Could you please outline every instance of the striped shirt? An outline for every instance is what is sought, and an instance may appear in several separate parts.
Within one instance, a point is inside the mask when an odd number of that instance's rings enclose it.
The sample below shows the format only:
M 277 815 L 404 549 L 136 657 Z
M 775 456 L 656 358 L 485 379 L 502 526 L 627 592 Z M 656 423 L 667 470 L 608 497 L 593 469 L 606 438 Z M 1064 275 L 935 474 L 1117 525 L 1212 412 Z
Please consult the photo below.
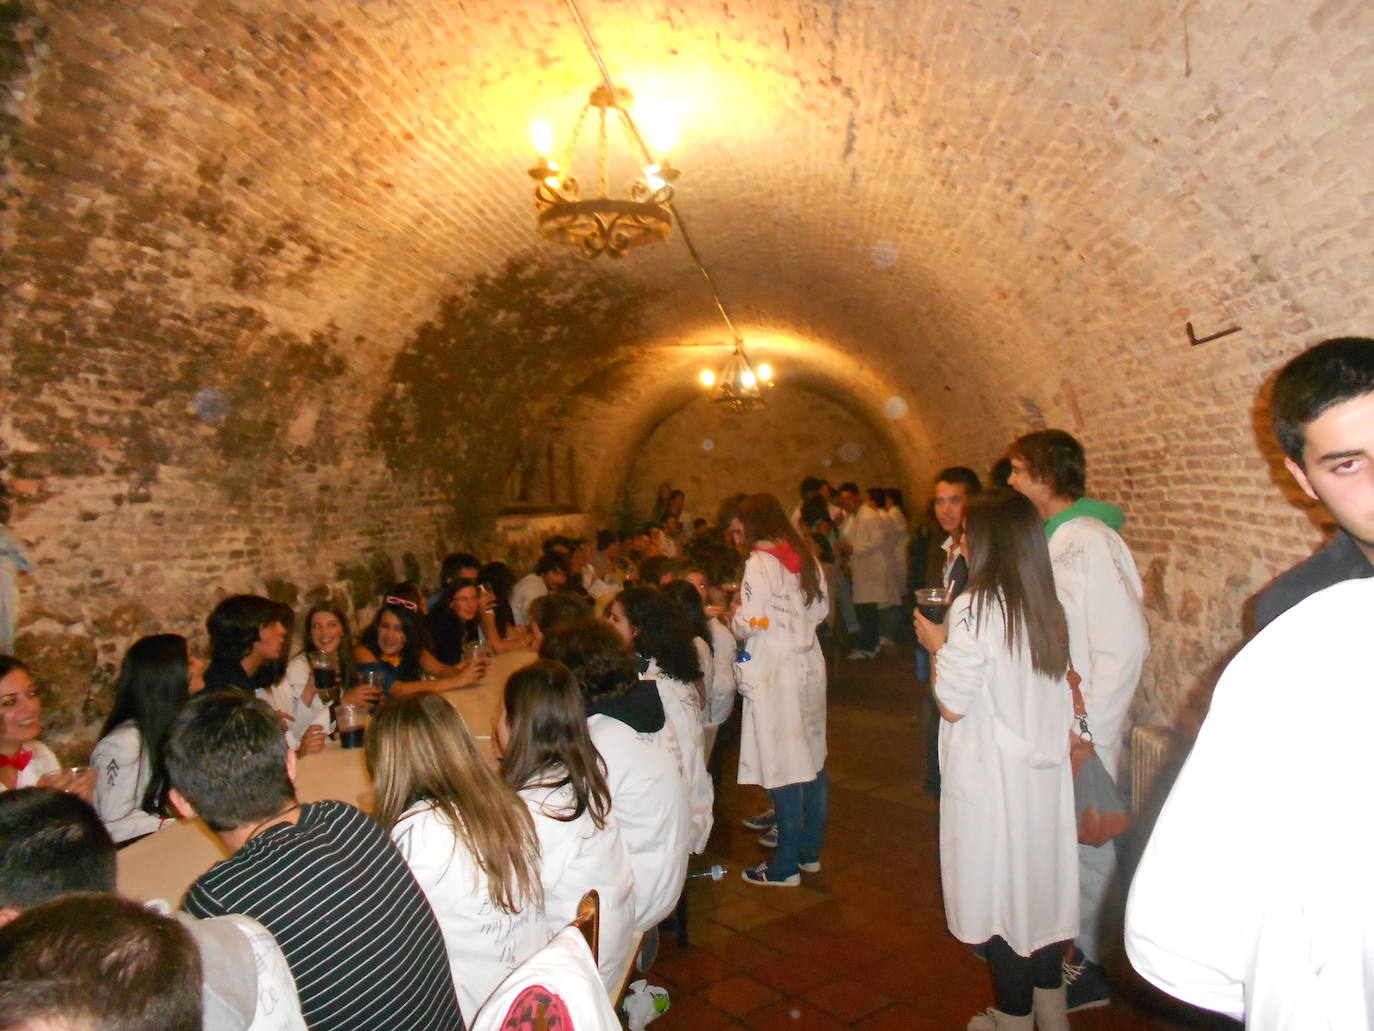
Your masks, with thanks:
M 244 844 L 232 857 L 216 864 L 190 888 L 182 908 L 199 919 L 233 913 L 250 916 L 266 927 L 278 941 L 295 978 L 306 1023 L 315 1031 L 462 1031 L 463 1025 L 442 935 L 431 908 L 405 862 L 384 831 L 360 811 L 338 800 L 302 805 L 297 824 L 276 824 Z

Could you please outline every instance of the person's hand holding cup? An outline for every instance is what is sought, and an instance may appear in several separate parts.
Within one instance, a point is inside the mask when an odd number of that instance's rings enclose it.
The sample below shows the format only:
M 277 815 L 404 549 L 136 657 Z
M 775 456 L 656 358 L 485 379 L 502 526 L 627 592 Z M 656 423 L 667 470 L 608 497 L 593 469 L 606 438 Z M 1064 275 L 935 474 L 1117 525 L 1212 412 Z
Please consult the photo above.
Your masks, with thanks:
M 299 756 L 303 756 L 319 752 L 325 748 L 326 736 L 324 728 L 317 724 L 312 724 L 305 733 L 297 750 Z

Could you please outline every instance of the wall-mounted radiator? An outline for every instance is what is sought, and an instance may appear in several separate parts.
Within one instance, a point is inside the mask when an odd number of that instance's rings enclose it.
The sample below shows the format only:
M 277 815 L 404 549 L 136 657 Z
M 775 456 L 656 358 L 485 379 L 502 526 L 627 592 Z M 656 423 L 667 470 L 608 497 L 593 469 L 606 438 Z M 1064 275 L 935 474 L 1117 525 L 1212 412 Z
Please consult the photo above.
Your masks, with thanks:
M 1152 792 L 1159 774 L 1173 760 L 1176 741 L 1175 733 L 1169 728 L 1164 726 L 1135 726 L 1131 733 L 1132 810 L 1137 816 L 1141 813 Z

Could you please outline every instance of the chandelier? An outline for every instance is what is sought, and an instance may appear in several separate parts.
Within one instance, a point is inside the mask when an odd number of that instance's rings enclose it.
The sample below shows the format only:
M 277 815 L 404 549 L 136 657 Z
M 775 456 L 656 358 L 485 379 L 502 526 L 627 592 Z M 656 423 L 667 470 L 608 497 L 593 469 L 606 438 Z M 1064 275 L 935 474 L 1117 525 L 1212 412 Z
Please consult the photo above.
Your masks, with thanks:
M 714 400 L 728 406 L 732 412 L 741 414 L 764 407 L 763 388 L 772 386 L 772 371 L 769 365 L 762 363 L 755 369 L 746 356 L 742 339 L 736 338 L 732 351 L 719 373 L 704 368 L 700 373 L 698 379 L 705 388 L 716 388 Z
M 540 160 L 527 172 L 534 181 L 538 229 L 545 238 L 575 247 L 589 261 L 603 254 L 619 259 L 632 247 L 667 239 L 675 225 L 694 266 L 705 281 L 716 308 L 734 342 L 731 355 L 719 374 L 704 369 L 698 378 L 708 388 L 717 387 L 715 399 L 741 414 L 764 406 L 763 388 L 772 386 L 772 370 L 763 363 L 755 370 L 748 360 L 743 343 L 717 287 L 673 201 L 672 184 L 681 174 L 666 158 L 675 141 L 674 125 L 665 112 L 646 118 L 658 158 L 657 163 L 630 111 L 633 95 L 614 82 L 576 0 L 564 0 L 602 79 L 582 108 L 560 163 L 553 160 L 554 136 L 547 123 L 536 123 L 531 137 Z M 611 195 L 608 148 L 609 122 L 618 122 L 631 153 L 644 176 L 631 184 L 624 198 Z M 597 113 L 597 196 L 584 198 L 571 168 L 581 130 L 593 110 Z
M 547 123 L 536 123 L 531 136 L 540 162 L 527 173 L 536 181 L 535 194 L 539 232 L 548 240 L 576 247 L 583 258 L 591 260 L 603 254 L 619 259 L 632 247 L 667 239 L 672 229 L 671 201 L 674 194 L 670 185 L 681 173 L 664 158 L 643 168 L 644 176 L 631 184 L 625 197 L 611 197 L 608 164 L 608 117 L 619 122 L 630 149 L 648 156 L 648 149 L 629 111 L 634 96 L 626 89 L 605 83 L 593 89 L 577 120 L 562 163 L 552 161 L 553 133 Z M 572 175 L 572 161 L 583 126 L 593 109 L 597 120 L 598 191 L 595 197 L 583 198 L 578 180 Z M 660 135 L 655 141 L 661 154 L 672 145 Z

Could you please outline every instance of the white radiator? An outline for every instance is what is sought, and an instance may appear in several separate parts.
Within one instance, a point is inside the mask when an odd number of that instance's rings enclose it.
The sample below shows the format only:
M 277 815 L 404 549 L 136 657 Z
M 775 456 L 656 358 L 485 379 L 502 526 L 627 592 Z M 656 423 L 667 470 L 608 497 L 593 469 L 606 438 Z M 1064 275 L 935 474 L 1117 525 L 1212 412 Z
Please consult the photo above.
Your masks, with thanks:
M 1131 739 L 1132 807 L 1134 814 L 1139 815 L 1149 799 L 1159 773 L 1173 760 L 1176 737 L 1173 731 L 1166 726 L 1135 726 L 1132 731 Z

